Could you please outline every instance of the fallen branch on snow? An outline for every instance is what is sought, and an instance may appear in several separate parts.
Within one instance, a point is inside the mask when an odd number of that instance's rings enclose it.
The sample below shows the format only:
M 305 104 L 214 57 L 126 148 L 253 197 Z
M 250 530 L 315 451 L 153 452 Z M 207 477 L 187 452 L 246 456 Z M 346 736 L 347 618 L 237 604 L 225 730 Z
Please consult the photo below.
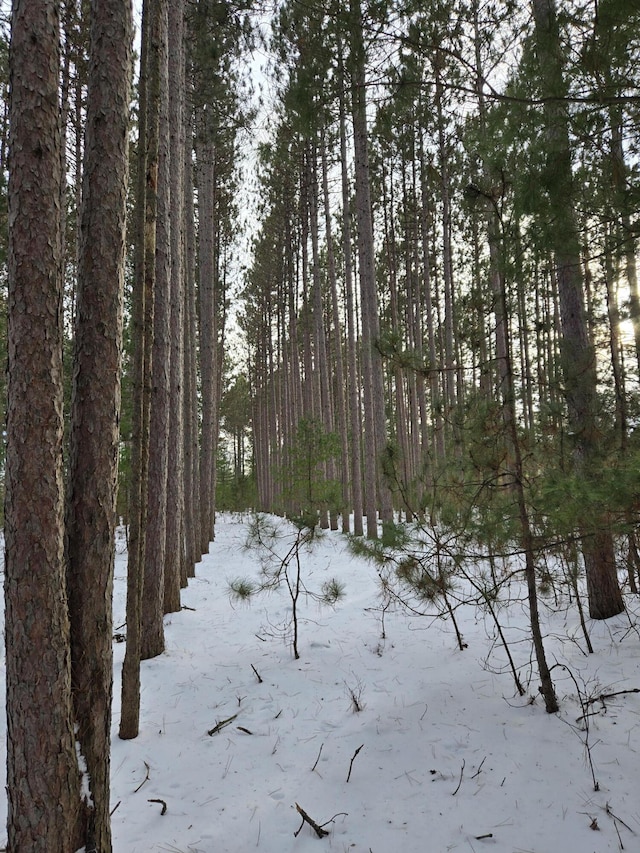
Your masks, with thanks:
M 211 736 L 219 732 L 226 726 L 232 722 L 237 718 L 238 714 L 234 714 L 234 715 L 227 719 L 221 721 L 216 724 L 212 729 L 208 730 L 208 735 Z

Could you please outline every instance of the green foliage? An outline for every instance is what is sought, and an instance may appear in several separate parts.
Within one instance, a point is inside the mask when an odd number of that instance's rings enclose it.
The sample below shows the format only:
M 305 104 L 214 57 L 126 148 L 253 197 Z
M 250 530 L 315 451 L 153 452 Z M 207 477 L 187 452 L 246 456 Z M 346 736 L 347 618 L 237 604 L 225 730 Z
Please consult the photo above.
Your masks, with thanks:
M 301 596 L 323 604 L 333 606 L 344 597 L 345 587 L 338 579 L 331 578 L 323 582 L 319 591 L 309 587 L 303 572 L 304 555 L 308 553 L 323 534 L 316 524 L 316 517 L 308 519 L 309 524 L 301 517 L 292 522 L 258 513 L 253 515 L 249 523 L 245 546 L 248 550 L 257 552 L 263 577 L 259 585 L 248 579 L 239 578 L 229 583 L 229 593 L 235 600 L 248 601 L 258 593 L 285 588 L 291 601 L 291 615 L 275 630 L 280 636 L 290 637 L 294 658 L 299 659 L 298 639 L 299 635 L 299 600 Z
M 368 560 L 374 563 L 378 566 L 384 566 L 392 560 L 388 548 L 384 546 L 381 539 L 368 539 L 363 537 L 348 535 L 348 543 L 350 552 L 355 556 Z
M 382 532 L 380 538 L 380 544 L 383 549 L 401 549 L 407 546 L 411 541 L 411 534 L 408 526 L 403 524 L 396 523 L 395 521 L 389 520 L 382 523 Z
M 433 602 L 452 589 L 452 569 L 443 570 L 441 565 L 436 572 L 430 570 L 427 561 L 416 554 L 409 554 L 398 560 L 396 571 L 396 576 L 403 586 L 414 592 L 418 599 L 427 602 Z
M 315 527 L 319 511 L 339 510 L 342 497 L 340 481 L 327 477 L 327 462 L 340 457 L 340 440 L 336 433 L 326 431 L 323 424 L 318 419 L 301 419 L 298 424 L 294 441 L 289 449 L 287 459 L 280 474 L 283 487 L 283 499 L 291 517 L 300 521 L 303 527 Z
M 331 578 L 330 580 L 324 582 L 321 587 L 321 592 L 320 599 L 324 604 L 332 606 L 336 604 L 338 601 L 342 600 L 345 594 L 345 586 L 342 582 L 335 578 Z
M 410 371 L 424 377 L 428 376 L 430 367 L 422 352 L 407 348 L 402 342 L 400 334 L 385 328 L 374 344 L 390 368 L 398 368 L 402 370 Z
M 375 540 L 366 540 L 356 537 L 349 537 L 349 548 L 353 554 L 369 560 L 377 565 L 388 585 L 390 569 L 400 588 L 422 602 L 435 602 L 453 588 L 452 578 L 457 567 L 451 553 L 447 553 L 436 533 L 420 524 L 404 524 L 389 522 L 384 525 L 382 538 Z
M 247 455 L 251 425 L 251 402 L 249 384 L 245 375 L 241 374 L 234 378 L 223 395 L 220 408 L 221 424 L 221 434 L 218 446 L 216 496 L 216 506 L 221 510 L 240 511 L 254 507 L 257 503 L 255 472 L 248 470 Z
M 228 386 L 222 397 L 220 407 L 221 425 L 223 430 L 232 435 L 245 432 L 249 429 L 251 422 L 251 401 L 249 383 L 247 377 L 243 374 L 238 374 Z
M 533 518 L 539 530 L 544 531 L 545 539 L 559 541 L 573 541 L 579 529 L 583 534 L 589 532 L 593 525 L 601 525 L 605 519 L 615 534 L 629 533 L 638 524 L 638 511 L 640 507 L 640 451 L 634 450 L 620 457 L 604 460 L 596 472 L 567 471 L 560 467 L 548 464 L 532 487 Z
M 237 578 L 229 583 L 229 592 L 232 599 L 244 602 L 249 601 L 255 594 L 258 591 L 259 587 L 249 579 L 243 578 Z
M 218 468 L 218 476 L 216 484 L 216 506 L 219 511 L 225 511 L 240 512 L 256 506 L 257 500 L 257 489 L 254 475 L 247 475 L 236 478 L 231 475 L 231 469 L 227 462 L 222 469 Z M 218 459 L 225 458 L 219 454 Z

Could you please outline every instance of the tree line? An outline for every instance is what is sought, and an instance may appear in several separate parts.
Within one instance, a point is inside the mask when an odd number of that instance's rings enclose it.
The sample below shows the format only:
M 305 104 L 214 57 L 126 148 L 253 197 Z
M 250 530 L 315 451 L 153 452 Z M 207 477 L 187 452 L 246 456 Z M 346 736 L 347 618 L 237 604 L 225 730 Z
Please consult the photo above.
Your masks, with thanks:
M 8 217 L 4 250 L 8 326 L 3 338 L 8 357 L 5 480 L 5 572 L 8 750 L 8 850 L 111 851 L 109 763 L 113 682 L 112 607 L 115 525 L 121 520 L 128 531 L 127 643 L 122 682 L 120 738 L 136 737 L 139 728 L 140 661 L 164 651 L 163 614 L 181 609 L 180 592 L 214 536 L 216 469 L 227 306 L 227 265 L 237 226 L 238 143 L 249 118 L 248 97 L 239 75 L 239 56 L 251 41 L 244 6 L 206 0 L 144 0 L 137 22 L 131 0 L 15 2 L 1 36 L 4 115 L 1 152 Z
M 633 4 L 535 1 L 527 4 L 448 0 L 424 4 L 350 1 L 349 5 L 283 2 L 271 30 L 277 93 L 272 111 L 273 139 L 263 147 L 259 169 L 262 191 L 261 222 L 244 291 L 242 322 L 248 339 L 257 503 L 261 509 L 295 514 L 312 509 L 320 524 L 374 537 L 398 516 L 476 532 L 476 545 L 492 558 L 513 548 L 514 538 L 535 563 L 555 552 L 576 550 L 576 564 L 585 566 L 590 616 L 605 619 L 624 610 L 617 569 L 626 564 L 631 591 L 637 591 L 639 563 L 636 536 L 638 483 L 637 424 L 640 315 L 636 260 L 638 11 Z

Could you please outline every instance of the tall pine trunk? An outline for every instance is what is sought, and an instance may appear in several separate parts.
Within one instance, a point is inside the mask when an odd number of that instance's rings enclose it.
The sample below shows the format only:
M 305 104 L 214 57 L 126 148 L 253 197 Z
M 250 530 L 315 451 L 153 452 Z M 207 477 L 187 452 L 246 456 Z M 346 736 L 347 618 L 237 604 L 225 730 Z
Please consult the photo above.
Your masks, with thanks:
M 128 157 L 129 110 L 132 64 L 132 5 L 121 0 L 95 0 L 91 5 L 91 38 L 89 84 L 87 106 L 75 340 L 70 461 L 70 484 L 67 517 L 68 587 L 71 628 L 71 667 L 77 741 L 86 762 L 91 797 L 81 835 L 88 851 L 111 852 L 110 805 L 110 742 L 112 687 L 112 612 L 114 545 L 119 438 L 120 387 Z
M 353 515 L 353 535 L 363 536 L 363 498 L 361 437 L 362 427 L 357 350 L 357 324 L 354 300 L 354 279 L 352 249 L 352 235 L 347 153 L 346 114 L 344 86 L 344 72 L 341 49 L 339 47 L 339 66 L 340 150 L 343 228 L 342 241 L 344 260 L 344 282 L 347 335 L 347 376 L 348 382 L 347 403 L 349 415 L 350 449 L 350 474 Z
M 196 146 L 197 160 L 199 215 L 199 307 L 200 329 L 200 363 L 202 419 L 200 457 L 200 485 L 201 549 L 204 554 L 209 552 L 209 543 L 214 537 L 213 497 L 211 490 L 214 475 L 215 431 L 216 355 L 217 332 L 215 286 L 214 225 L 215 158 L 214 145 L 207 138 L 206 117 L 202 117 L 202 124 Z
M 80 800 L 80 784 L 73 732 L 69 626 L 64 570 L 64 499 L 62 461 L 63 421 L 61 226 L 61 136 L 58 97 L 59 75 L 59 4 L 41 0 L 13 3 L 10 57 L 11 102 L 10 107 L 8 302 L 8 389 L 5 526 L 5 609 L 7 709 L 7 850 L 11 853 L 73 853 L 81 843 L 75 834 Z
M 351 70 L 353 138 L 355 163 L 355 184 L 358 260 L 358 267 L 361 295 L 362 327 L 362 365 L 365 442 L 365 503 L 367 519 L 367 536 L 377 538 L 377 510 L 379 505 L 381 518 L 386 521 L 392 517 L 391 493 L 381 474 L 381 458 L 386 449 L 386 432 L 385 399 L 381 353 L 378 347 L 379 330 L 378 301 L 376 288 L 372 209 L 371 202 L 367 129 L 367 107 L 362 13 L 359 0 L 351 0 Z
M 343 348 L 338 295 L 336 270 L 328 178 L 328 161 L 326 135 L 323 131 L 321 141 L 322 183 L 323 202 L 325 217 L 325 235 L 327 250 L 328 277 L 330 290 L 332 323 L 333 327 L 333 361 L 335 365 L 334 393 L 336 426 L 340 437 L 341 449 L 341 459 L 340 470 L 342 494 L 341 511 L 343 532 L 348 533 L 350 529 L 349 510 L 349 459 L 350 461 L 346 411 Z
M 136 329 L 134 377 L 134 425 L 132 437 L 132 493 L 137 504 L 132 509 L 132 530 L 129 543 L 126 620 L 127 624 L 127 640 L 122 672 L 121 713 L 119 736 L 123 739 L 136 738 L 139 730 L 141 634 L 141 601 L 143 585 L 147 513 L 146 485 L 148 476 L 151 381 L 155 274 L 159 130 L 162 40 L 167 11 L 167 0 L 145 0 L 143 7 L 141 81 L 144 92 L 141 102 L 145 107 L 139 135 L 139 173 L 138 199 L 139 213 L 137 238 L 142 241 L 142 258 L 137 265 L 135 317 Z
M 171 297 L 171 236 L 172 230 L 171 205 L 171 162 L 169 141 L 170 125 L 169 115 L 167 30 L 165 21 L 162 28 L 160 64 L 160 99 L 159 110 L 157 205 L 155 263 L 153 337 L 151 367 L 151 396 L 148 477 L 145 485 L 147 494 L 147 515 L 141 609 L 141 659 L 149 659 L 164 652 L 163 610 L 168 502 L 167 497 L 167 481 L 170 411 L 172 404 L 169 384 L 171 355 L 170 332 Z
M 196 245 L 192 151 L 193 143 L 190 110 L 186 108 L 184 120 L 186 135 L 183 153 L 184 160 L 185 278 L 184 309 L 185 313 L 184 328 L 185 339 L 184 372 L 185 394 L 184 416 L 185 422 L 185 525 L 187 541 L 186 547 L 188 566 L 194 566 L 201 558 L 201 548 L 199 498 L 199 439 L 197 373 L 197 349 L 196 272 Z
M 185 77 L 184 56 L 184 0 L 173 0 L 169 5 L 169 118 L 171 172 L 170 181 L 171 254 L 170 297 L 170 396 L 169 447 L 167 497 L 168 504 L 164 584 L 164 613 L 180 611 L 180 586 L 186 584 L 186 562 L 184 520 L 184 438 L 183 414 L 184 394 L 184 232 L 184 81 Z
M 554 220 L 550 229 L 558 286 L 562 332 L 560 349 L 570 431 L 574 442 L 573 452 L 576 471 L 588 480 L 597 476 L 600 435 L 598 430 L 595 353 L 588 331 L 584 300 L 584 283 L 580 260 L 580 245 L 575 211 L 570 141 L 564 100 L 567 94 L 562 64 L 562 52 L 555 0 L 533 0 L 533 5 L 540 80 L 543 95 L 548 98 L 545 115 L 548 162 L 545 181 Z M 586 571 L 590 614 L 592 618 L 604 619 L 622 612 L 624 606 L 616 571 L 613 537 L 605 517 L 595 518 L 591 530 L 582 529 L 582 549 Z

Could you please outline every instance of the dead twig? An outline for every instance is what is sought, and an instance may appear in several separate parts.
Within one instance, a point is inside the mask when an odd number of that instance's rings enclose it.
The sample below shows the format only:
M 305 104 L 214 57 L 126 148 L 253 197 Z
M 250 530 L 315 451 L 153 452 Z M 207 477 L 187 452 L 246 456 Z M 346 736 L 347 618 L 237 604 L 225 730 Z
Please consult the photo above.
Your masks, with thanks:
M 346 781 L 348 783 L 350 780 L 353 764 L 355 759 L 363 747 L 365 745 L 363 744 L 357 748 L 354 753 L 351 759 L 348 773 Z
M 482 772 L 482 768 L 484 763 L 486 760 L 486 755 L 478 767 L 477 771 L 473 774 L 471 778 L 475 778 Z
M 137 793 L 149 779 L 150 777 L 150 767 L 149 765 L 146 761 L 142 763 L 144 763 L 146 770 L 146 775 L 144 779 L 143 780 L 134 791 L 134 793 Z
M 634 694 L 640 693 L 640 688 L 633 688 L 607 693 L 602 693 L 586 700 L 585 704 L 588 705 L 601 701 L 604 705 L 604 700 L 627 694 Z
M 320 839 L 330 834 L 329 832 L 316 823 L 298 803 L 295 803 L 296 809 L 302 818 L 302 823 L 299 829 L 294 833 L 294 837 L 298 836 L 303 827 L 305 822 L 308 823 Z
M 226 726 L 232 722 L 237 718 L 238 714 L 235 714 L 230 717 L 217 723 L 212 729 L 208 730 L 208 735 L 211 736 L 219 732 Z
M 627 694 L 636 694 L 640 693 L 640 688 L 633 688 L 607 693 L 601 693 L 596 696 L 586 698 L 583 704 L 586 707 L 593 705 L 599 702 L 602 704 L 602 710 L 607 711 L 606 700 Z M 581 720 L 585 720 L 589 716 L 595 716 L 600 712 L 597 710 L 590 713 L 585 712 L 575 720 L 578 724 Z
M 605 811 L 614 821 L 614 823 L 619 823 L 623 826 L 633 834 L 635 834 L 634 830 L 631 827 L 615 814 L 612 811 L 608 803 L 607 803 L 605 807 Z
M 463 758 L 460 772 L 460 776 L 458 784 L 456 788 L 452 794 L 452 796 L 455 796 L 458 792 L 461 786 L 463 778 L 463 774 L 465 766 L 465 761 Z
M 311 772 L 314 772 L 320 759 L 320 758 L 324 744 L 325 743 L 322 743 L 319 750 L 318 755 L 314 764 L 311 769 Z
M 162 808 L 160 813 L 161 815 L 165 815 L 167 811 L 167 805 L 165 801 L 161 799 L 149 799 L 148 802 L 161 804 Z
M 263 683 L 263 679 L 262 678 L 253 664 L 251 664 L 251 668 L 253 671 L 258 681 L 258 683 Z
M 253 735 L 253 732 L 244 727 L 240 726 L 237 726 L 237 730 L 242 732 L 248 735 Z

